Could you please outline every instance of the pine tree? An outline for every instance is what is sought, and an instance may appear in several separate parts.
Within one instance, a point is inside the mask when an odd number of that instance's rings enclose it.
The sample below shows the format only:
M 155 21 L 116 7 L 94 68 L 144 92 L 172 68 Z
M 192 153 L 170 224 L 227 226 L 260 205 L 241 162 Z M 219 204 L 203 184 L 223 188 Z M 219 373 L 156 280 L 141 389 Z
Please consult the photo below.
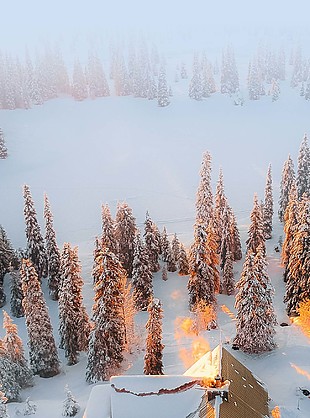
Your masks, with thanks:
M 295 181 L 295 178 L 294 165 L 290 155 L 289 155 L 287 160 L 285 162 L 283 167 L 282 174 L 280 189 L 279 207 L 278 214 L 281 223 L 282 222 L 283 222 L 286 209 L 289 201 L 289 197 L 292 185 Z
M 31 415 L 36 413 L 37 409 L 37 405 L 31 401 L 29 397 L 27 397 L 25 403 L 26 403 L 23 409 L 22 410 L 18 409 L 17 408 L 16 415 L 21 415 L 26 416 Z
M 4 292 L 3 286 L 4 282 L 4 276 L 10 271 L 10 267 L 12 260 L 13 254 L 13 250 L 5 232 L 4 228 L 0 225 L 0 307 L 4 306 L 6 302 L 6 296 Z
M 261 353 L 275 349 L 276 345 L 274 341 L 276 319 L 272 304 L 272 295 L 273 291 L 266 271 L 265 249 L 263 245 L 259 245 L 256 250 L 256 256 L 252 251 L 248 251 L 240 279 L 236 285 L 238 291 L 235 306 L 237 310 L 237 331 L 234 343 L 243 351 L 249 353 Z
M 163 375 L 163 367 L 162 358 L 164 346 L 162 343 L 162 325 L 163 311 L 161 306 L 161 302 L 155 298 L 150 303 L 148 309 L 149 314 L 149 318 L 147 322 L 146 327 L 148 333 L 146 343 L 146 353 L 144 359 L 144 375 Z
M 145 221 L 144 226 L 144 234 L 145 246 L 148 254 L 149 260 L 150 268 L 152 272 L 156 272 L 160 270 L 159 260 L 158 262 L 160 251 L 160 240 L 156 231 L 156 227 L 154 223 L 147 212 Z
M 50 319 L 36 270 L 30 260 L 23 259 L 22 262 L 21 272 L 22 288 L 24 296 L 23 305 L 28 335 L 28 341 L 30 362 L 30 366 L 34 374 L 37 374 L 41 377 L 51 377 L 59 374 L 59 363 L 58 356 L 54 339 Z
M 7 400 L 12 401 L 19 401 L 19 398 L 21 387 L 16 378 L 17 374 L 17 365 L 12 362 L 9 357 L 8 357 L 4 347 L 3 341 L 0 338 L 0 386 L 4 393 Z M 2 392 L 0 392 L 1 397 Z M 1 402 L 0 405 L 1 408 Z
M 4 393 L 0 391 L 0 417 L 3 418 L 10 418 L 9 413 L 8 415 L 7 407 L 6 403 L 8 399 L 5 397 Z
M 275 79 L 272 80 L 272 85 L 270 90 L 270 94 L 272 98 L 272 102 L 277 101 L 279 99 L 280 93 L 280 87 L 278 81 Z
M 139 232 L 138 234 L 137 232 L 134 243 L 135 248 L 134 255 L 132 278 L 133 294 L 135 306 L 137 310 L 146 310 L 150 302 L 153 295 L 153 291 L 152 274 L 150 267 L 148 254 L 144 244 L 142 243 Z
M 235 93 L 239 88 L 239 77 L 237 68 L 234 55 L 234 52 L 231 46 L 229 46 L 223 51 L 222 60 L 221 84 L 221 93 L 226 94 L 231 94 Z
M 102 64 L 98 56 L 91 54 L 88 58 L 88 78 L 89 92 L 89 96 L 93 99 L 97 97 L 104 97 L 110 95 L 109 88 L 103 68 Z
M 211 184 L 211 156 L 209 152 L 206 152 L 203 156 L 202 166 L 200 172 L 200 181 L 197 193 L 196 202 L 196 222 L 203 222 L 207 226 L 209 221 L 212 216 L 213 208 L 213 198 Z
M 72 249 L 69 243 L 64 243 L 63 250 L 61 256 L 61 281 L 62 285 L 59 294 L 59 325 L 60 345 L 65 351 L 65 356 L 68 362 L 68 366 L 78 363 L 78 352 L 87 350 L 90 328 L 86 310 L 83 304 L 82 289 L 83 281 L 80 275 L 81 269 L 80 264 L 78 259 L 77 248 Z
M 162 269 L 162 279 L 163 281 L 167 281 L 168 279 L 167 268 L 165 264 Z
M 272 235 L 272 227 L 273 207 L 273 203 L 272 184 L 271 165 L 269 165 L 266 179 L 265 194 L 264 206 L 263 215 L 263 220 L 264 236 L 266 240 L 271 239 Z
M 201 100 L 202 98 L 203 92 L 202 77 L 201 70 L 201 66 L 197 55 L 196 54 L 194 58 L 193 69 L 193 76 L 190 83 L 189 88 L 189 97 L 196 100 Z
M 297 192 L 296 187 L 294 182 L 291 187 L 290 191 L 289 200 L 286 209 L 284 217 L 284 227 L 285 237 L 282 248 L 282 263 L 284 267 L 284 280 L 285 282 L 287 277 L 288 271 L 288 267 L 290 256 L 292 252 L 292 244 L 294 236 L 298 223 L 298 203 Z
M 8 153 L 4 138 L 4 135 L 2 130 L 0 127 L 0 159 L 6 159 L 8 157 Z
M 65 387 L 66 398 L 63 402 L 63 406 L 62 415 L 65 416 L 69 416 L 71 417 L 76 415 L 80 410 L 80 406 L 74 397 L 67 384 Z
M 188 275 L 189 273 L 189 264 L 187 254 L 184 246 L 181 242 L 179 259 L 178 266 L 178 274 L 183 276 L 184 275 Z
M 305 192 L 309 197 L 310 179 L 310 152 L 307 135 L 305 134 L 303 139 L 299 150 L 297 176 L 296 180 L 297 188 L 298 198 L 300 201 Z
M 222 235 L 220 251 L 220 266 L 222 270 L 223 274 L 222 282 L 220 289 L 220 293 L 231 295 L 234 290 L 233 264 L 234 239 L 232 225 L 232 220 L 230 211 L 227 203 L 223 213 L 222 220 Z
M 137 229 L 135 219 L 132 213 L 132 209 L 128 205 L 127 203 L 120 203 L 117 207 L 116 217 L 115 222 L 115 237 L 118 243 L 118 253 L 117 255 L 119 260 L 126 271 L 128 277 L 132 277 L 132 267 L 134 255 L 134 241 Z
M 221 247 L 221 241 L 223 233 L 223 221 L 224 211 L 227 206 L 227 199 L 224 190 L 224 185 L 222 169 L 220 169 L 218 182 L 217 183 L 215 198 L 214 217 L 217 233 L 217 234 L 219 238 L 219 250 Z
M 27 254 L 37 271 L 39 279 L 43 277 L 47 277 L 48 271 L 47 259 L 46 252 L 43 239 L 38 222 L 33 200 L 32 199 L 29 187 L 26 185 L 24 185 L 24 198 L 25 202 L 24 209 L 24 214 L 26 226 L 27 250 Z
M 88 96 L 87 87 L 85 74 L 79 60 L 76 60 L 74 64 L 72 80 L 72 95 L 75 100 L 80 101 L 85 100 Z
M 248 238 L 246 242 L 247 246 L 247 252 L 251 252 L 255 255 L 259 245 L 265 246 L 265 242 L 263 224 L 263 220 L 261 207 L 258 201 L 257 195 L 255 193 L 254 197 L 253 208 L 251 214 L 251 222 L 248 233 Z
M 102 245 L 106 246 L 109 250 L 115 254 L 117 254 L 117 242 L 115 236 L 115 224 L 112 218 L 110 210 L 108 205 L 103 204 L 102 207 L 102 213 L 101 211 L 102 219 L 102 235 L 101 239 Z
M 157 96 L 158 102 L 158 106 L 162 107 L 166 107 L 170 104 L 169 95 L 169 90 L 168 90 L 166 77 L 165 68 L 161 66 L 159 75 L 158 80 L 158 91 Z
M 171 247 L 169 249 L 167 260 L 167 271 L 170 272 L 174 272 L 178 269 L 177 268 L 175 257 Z
M 28 366 L 24 355 L 24 351 L 23 344 L 21 339 L 18 335 L 18 329 L 16 324 L 13 324 L 12 320 L 5 310 L 3 313 L 3 328 L 5 329 L 6 333 L 3 339 L 3 346 L 7 357 L 16 367 L 15 379 L 22 389 L 33 384 L 33 380 L 32 373 Z
M 180 254 L 180 242 L 176 234 L 177 233 L 175 233 L 171 243 L 172 252 L 174 259 L 176 263 L 177 264 L 179 260 Z
M 19 268 L 18 270 L 14 270 L 12 269 L 10 273 L 11 279 L 11 297 L 10 301 L 11 313 L 13 317 L 19 318 L 24 316 L 24 313 L 22 304 L 23 296 L 21 280 Z
M 285 292 L 284 302 L 286 302 L 286 309 L 289 316 L 298 314 L 299 303 L 310 298 L 310 285 L 309 281 L 310 263 L 310 200 L 305 194 L 298 206 L 298 220 L 295 231 L 293 233 L 293 238 L 290 250 L 290 254 L 288 262 L 287 271 L 286 294 Z
M 233 265 L 233 261 L 232 254 L 230 250 L 227 250 L 225 258 L 223 268 L 222 292 L 223 293 L 228 295 L 232 295 L 234 292 L 235 282 L 234 284 Z
M 60 279 L 60 252 L 57 243 L 56 238 L 56 234 L 53 225 L 53 217 L 47 195 L 45 193 L 44 198 L 44 209 L 45 227 L 46 233 L 45 238 L 46 246 L 46 250 L 48 265 L 48 281 L 49 291 L 50 295 L 53 300 L 58 300 L 59 295 Z
M 232 242 L 232 249 L 233 261 L 237 261 L 242 259 L 242 248 L 241 244 L 240 235 L 238 228 L 236 219 L 232 209 L 229 205 L 228 207 L 228 211 L 230 215 L 230 223 L 231 221 L 230 227 L 230 231 Z
M 95 293 L 92 318 L 93 324 L 90 335 L 87 366 L 86 373 L 86 381 L 90 383 L 109 379 L 120 367 L 123 360 L 123 353 L 125 342 L 124 300 L 124 288 L 126 280 L 126 272 L 122 267 L 116 256 L 105 247 L 97 254 L 93 271 L 93 276 L 95 279 Z
M 161 236 L 161 242 L 162 256 L 162 260 L 165 262 L 167 262 L 168 256 L 170 249 L 170 243 L 168 239 L 166 228 L 167 227 L 164 227 Z

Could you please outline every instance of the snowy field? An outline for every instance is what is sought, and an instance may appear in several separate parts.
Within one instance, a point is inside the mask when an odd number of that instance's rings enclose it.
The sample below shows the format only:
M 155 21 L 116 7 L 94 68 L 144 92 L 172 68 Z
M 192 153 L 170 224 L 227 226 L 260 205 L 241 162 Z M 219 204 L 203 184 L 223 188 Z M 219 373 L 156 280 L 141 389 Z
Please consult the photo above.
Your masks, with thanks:
M 76 102 L 71 99 L 57 99 L 29 110 L 0 111 L 0 125 L 4 132 L 10 158 L 0 161 L 0 221 L 15 247 L 25 247 L 22 184 L 29 184 L 41 224 L 43 229 L 43 192 L 47 193 L 51 204 L 59 247 L 66 241 L 78 246 L 83 269 L 85 303 L 90 313 L 93 295 L 91 274 L 93 242 L 101 227 L 101 203 L 109 203 L 113 216 L 118 201 L 127 201 L 132 208 L 138 225 L 143 228 L 146 210 L 161 229 L 165 225 L 169 234 L 176 232 L 182 242 L 188 247 L 192 240 L 195 211 L 195 195 L 199 179 L 199 170 L 203 152 L 209 149 L 213 158 L 212 180 L 215 188 L 219 167 L 223 167 L 225 190 L 238 220 L 244 247 L 254 193 L 263 198 L 267 167 L 272 164 L 275 203 L 277 202 L 282 166 L 289 153 L 295 161 L 304 132 L 310 133 L 309 104 L 294 91 L 284 87 L 279 100 L 273 104 L 267 96 L 256 102 L 246 101 L 244 106 L 234 106 L 231 99 L 218 93 L 207 100 L 200 102 L 190 100 L 185 93 L 188 80 L 183 80 L 177 85 L 172 85 L 174 92 L 171 104 L 166 108 L 159 108 L 156 102 L 128 97 L 124 98 L 109 97 L 92 101 Z M 300 395 L 298 388 L 310 388 L 310 342 L 294 324 L 288 327 L 277 327 L 277 349 L 273 352 L 258 356 L 249 356 L 237 351 L 233 353 L 267 384 L 272 405 L 284 406 L 283 417 L 298 417 L 306 418 L 310 416 L 310 399 Z M 92 386 L 85 383 L 86 356 L 82 354 L 77 365 L 67 367 L 62 350 L 58 350 L 63 361 L 61 374 L 51 379 L 35 378 L 35 386 L 22 392 L 23 401 L 29 396 L 38 406 L 37 418 L 60 418 L 65 386 L 67 383 L 82 407 L 78 417 L 82 416 Z M 166 374 L 182 374 L 186 369 L 178 355 L 180 347 L 175 339 L 175 319 L 188 315 L 187 279 L 170 272 L 166 283 L 161 280 L 161 273 L 154 274 L 155 295 L 162 300 L 164 311 L 164 368 Z M 279 255 L 273 250 L 283 232 L 275 216 L 274 238 L 267 244 L 270 277 L 276 289 L 275 307 L 279 323 L 288 321 L 282 301 L 284 290 Z M 220 309 L 225 304 L 234 315 L 234 297 L 221 295 L 218 299 L 220 328 L 204 334 L 212 349 L 222 340 L 229 347 L 235 332 L 235 319 Z M 143 370 L 143 351 L 128 360 L 126 374 L 141 374 Z M 47 297 L 57 342 L 57 304 Z M 19 333 L 26 345 L 27 337 L 23 318 L 15 320 L 19 327 Z M 8 408 L 12 418 L 23 405 L 12 403 Z M 243 265 L 241 261 L 235 265 L 235 277 L 237 281 Z M 141 313 L 138 318 L 140 325 L 145 323 L 147 314 Z M 9 296 L 7 275 L 5 283 L 6 292 Z M 188 347 L 191 342 L 187 340 L 182 343 Z M 9 310 L 9 299 L 5 309 Z

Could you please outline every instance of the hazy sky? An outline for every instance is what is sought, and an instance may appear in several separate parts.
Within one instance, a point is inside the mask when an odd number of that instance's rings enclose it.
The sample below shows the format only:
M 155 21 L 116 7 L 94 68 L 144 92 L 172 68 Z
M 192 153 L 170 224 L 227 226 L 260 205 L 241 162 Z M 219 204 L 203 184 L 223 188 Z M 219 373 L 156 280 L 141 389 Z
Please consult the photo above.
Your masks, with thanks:
M 55 37 L 72 33 L 116 29 L 136 29 L 165 31 L 199 27 L 207 30 L 215 26 L 219 30 L 227 25 L 237 28 L 246 26 L 293 27 L 301 27 L 309 24 L 310 1 L 306 0 L 259 0 L 255 3 L 251 1 L 239 0 L 212 1 L 206 0 L 171 0 L 126 0 L 87 0 L 83 1 L 63 0 L 1 0 L 1 7 L 0 44 L 2 48 L 7 44 L 18 42 L 22 43 L 39 40 L 43 36 Z

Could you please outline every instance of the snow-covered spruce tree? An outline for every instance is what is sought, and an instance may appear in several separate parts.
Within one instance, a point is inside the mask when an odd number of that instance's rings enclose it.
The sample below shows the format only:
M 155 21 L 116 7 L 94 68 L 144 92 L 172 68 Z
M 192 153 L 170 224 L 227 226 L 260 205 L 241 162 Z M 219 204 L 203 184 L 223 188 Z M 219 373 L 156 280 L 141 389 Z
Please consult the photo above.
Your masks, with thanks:
M 234 280 L 233 267 L 233 259 L 232 254 L 230 250 L 229 249 L 226 253 L 225 260 L 223 268 L 222 289 L 222 293 L 229 295 L 232 295 L 234 292 L 235 284 Z
M 10 271 L 10 267 L 14 262 L 14 251 L 5 231 L 3 227 L 0 224 L 0 307 L 4 306 L 6 302 L 6 296 L 3 288 L 4 278 L 5 274 Z
M 232 249 L 233 261 L 237 261 L 242 259 L 242 249 L 239 230 L 238 228 L 236 219 L 232 209 L 228 204 L 228 209 L 227 209 L 230 215 L 230 223 L 231 221 L 230 231 L 232 242 Z
M 35 375 L 37 374 L 41 377 L 51 377 L 59 374 L 59 361 L 51 323 L 48 311 L 36 270 L 30 260 L 22 259 L 21 274 L 22 288 L 24 296 L 23 301 L 23 305 L 28 335 L 28 341 L 30 364 L 31 369 Z
M 273 201 L 272 184 L 271 165 L 269 165 L 267 173 L 265 191 L 265 196 L 263 214 L 263 220 L 264 236 L 266 240 L 271 239 L 272 235 L 272 228 L 273 206 Z
M 20 270 L 15 270 L 11 269 L 10 273 L 11 279 L 10 289 L 11 293 L 10 305 L 11 311 L 12 316 L 19 318 L 24 316 L 24 313 L 22 304 L 23 296 L 21 280 L 20 274 Z
M 24 185 L 23 191 L 24 197 L 24 215 L 26 227 L 27 251 L 27 255 L 33 264 L 37 272 L 39 280 L 43 277 L 47 277 L 48 272 L 48 268 L 46 252 L 44 245 L 44 242 L 37 219 L 37 217 L 34 205 L 30 191 L 29 186 Z
M 117 209 L 115 223 L 115 237 L 118 243 L 118 252 L 117 256 L 122 265 L 127 273 L 127 277 L 132 277 L 132 266 L 134 255 L 134 241 L 136 233 L 136 221 L 132 213 L 132 209 L 131 209 L 126 202 L 118 204 Z
M 144 225 L 144 236 L 145 246 L 148 254 L 149 260 L 150 268 L 152 272 L 156 272 L 160 270 L 159 260 L 160 246 L 160 241 L 157 233 L 156 232 L 156 228 L 154 223 L 151 219 L 147 211 L 146 218 Z
M 17 409 L 16 411 L 16 415 L 22 415 L 24 416 L 33 415 L 36 413 L 37 409 L 37 405 L 29 399 L 31 398 L 29 397 L 27 397 L 25 402 L 25 406 L 21 409 L 23 410 Z
M 0 386 L 6 396 L 7 400 L 12 401 L 19 401 L 19 396 L 21 387 L 16 378 L 17 374 L 17 365 L 9 359 L 5 350 L 4 345 L 2 340 L 0 338 Z
M 80 410 L 80 406 L 74 397 L 67 384 L 65 387 L 66 398 L 63 402 L 63 406 L 62 415 L 72 417 L 76 415 Z
M 295 181 L 294 163 L 289 155 L 283 166 L 281 182 L 280 187 L 280 191 L 279 206 L 278 215 L 281 223 L 284 221 L 284 215 L 289 201 L 289 197 L 292 185 Z
M 87 351 L 90 328 L 86 310 L 83 304 L 82 290 L 83 282 L 80 274 L 81 270 L 80 264 L 78 259 L 77 248 L 71 248 L 70 243 L 64 243 L 63 250 L 61 256 L 61 286 L 59 294 L 59 325 L 60 345 L 65 351 L 65 356 L 68 362 L 68 366 L 78 363 L 78 351 Z
M 85 74 L 79 60 L 75 60 L 73 71 L 71 93 L 74 99 L 78 101 L 82 101 L 88 97 L 88 94 L 86 80 Z
M 180 252 L 180 242 L 176 234 L 177 233 L 175 233 L 172 240 L 171 244 L 172 252 L 174 259 L 176 263 L 177 264 L 179 260 Z
M 294 231 L 292 244 L 290 248 L 290 255 L 288 260 L 286 290 L 284 301 L 286 304 L 286 309 L 289 316 L 297 315 L 300 302 L 310 298 L 310 285 L 309 281 L 310 273 L 310 200 L 305 193 L 302 199 L 298 206 L 298 222 Z
M 89 54 L 88 61 L 87 74 L 89 91 L 89 95 L 93 100 L 97 97 L 104 97 L 110 95 L 109 88 L 103 68 L 102 64 L 98 56 L 93 54 Z
M 10 418 L 10 417 L 7 410 L 7 406 L 6 404 L 8 399 L 7 399 L 2 391 L 0 391 L 0 417 L 3 418 Z
M 163 312 L 160 300 L 155 298 L 153 298 L 148 307 L 149 318 L 146 324 L 147 334 L 146 347 L 146 351 L 144 359 L 144 375 L 163 375 L 163 366 L 162 359 L 164 346 L 162 343 L 162 324 Z
M 169 272 L 173 272 L 177 271 L 177 264 L 175 259 L 174 252 L 173 253 L 171 246 L 168 253 L 167 262 L 167 271 Z
M 269 282 L 266 283 L 266 277 L 262 281 L 262 276 L 266 275 L 266 270 L 263 269 L 265 256 L 265 247 L 259 244 L 256 255 L 251 250 L 247 253 L 240 279 L 236 285 L 238 291 L 236 298 L 235 306 L 237 310 L 237 325 L 236 336 L 233 342 L 243 351 L 249 353 L 261 353 L 273 350 L 276 346 L 274 340 L 276 320 L 272 304 L 270 286 Z
M 196 222 L 202 222 L 207 226 L 212 215 L 213 211 L 213 199 L 211 183 L 211 156 L 209 152 L 206 152 L 203 156 L 202 166 L 200 172 L 200 181 L 199 186 L 197 191 L 196 202 Z
M 164 227 L 161 236 L 161 242 L 162 256 L 162 260 L 165 262 L 167 262 L 168 256 L 170 249 L 170 242 L 168 239 L 166 228 L 167 227 Z
M 103 204 L 102 207 L 101 215 L 102 223 L 102 232 L 101 239 L 102 245 L 106 246 L 109 250 L 115 254 L 117 254 L 117 241 L 115 237 L 115 224 L 112 218 L 109 206 Z
M 224 190 L 224 185 L 222 169 L 220 169 L 219 176 L 216 188 L 215 200 L 214 213 L 215 227 L 216 225 L 217 234 L 219 238 L 219 251 L 221 247 L 221 241 L 223 233 L 223 215 L 224 211 L 227 206 L 227 199 Z
M 277 101 L 279 99 L 280 93 L 280 89 L 279 82 L 275 79 L 273 79 L 270 91 L 270 95 L 272 99 L 272 102 Z
M 134 255 L 132 277 L 133 294 L 135 306 L 137 310 L 141 310 L 145 311 L 149 304 L 153 295 L 152 270 L 151 272 L 148 254 L 146 249 L 140 237 L 140 233 L 137 233 L 135 238 L 134 245 L 135 248 Z
M 231 215 L 227 203 L 222 216 L 222 235 L 220 251 L 220 266 L 222 270 L 223 274 L 222 281 L 220 288 L 221 293 L 229 295 L 233 294 L 234 288 L 233 265 L 233 244 L 234 238 L 232 234 L 232 222 Z
M 220 276 L 218 268 L 219 264 L 218 245 L 218 237 L 216 232 L 214 219 L 212 218 L 209 223 L 207 229 L 207 242 L 206 240 L 207 257 L 208 263 L 211 268 L 213 272 L 213 276 L 214 288 L 215 293 L 220 293 Z
M 189 308 L 194 313 L 203 301 L 210 311 L 215 311 L 216 300 L 215 297 L 215 293 L 214 272 L 212 268 L 207 246 L 207 233 L 205 225 L 199 223 L 195 225 L 194 238 L 194 242 L 191 247 L 189 263 L 190 267 L 190 276 L 188 281 L 189 303 Z M 217 323 L 210 323 L 210 328 L 214 328 Z
M 181 242 L 180 249 L 178 265 L 178 274 L 182 276 L 184 275 L 188 275 L 189 273 L 189 264 L 187 254 L 184 246 Z
M 92 318 L 93 324 L 90 335 L 87 366 L 86 371 L 86 382 L 93 383 L 99 381 L 107 380 L 118 371 L 123 360 L 123 352 L 125 344 L 124 296 L 124 288 L 126 280 L 126 273 L 116 256 L 105 247 L 97 254 L 93 271 L 95 286 L 95 293 Z
M 4 135 L 2 130 L 0 127 L 0 159 L 6 159 L 8 157 L 8 153 L 4 138 Z
M 221 93 L 226 94 L 231 94 L 235 93 L 239 88 L 239 77 L 237 68 L 235 60 L 234 52 L 231 46 L 228 46 L 223 52 L 222 56 L 221 81 Z
M 162 279 L 163 281 L 167 281 L 168 279 L 167 268 L 165 264 L 162 268 Z
M 49 201 L 47 196 L 45 193 L 44 198 L 44 209 L 45 229 L 46 233 L 45 238 L 46 246 L 46 250 L 48 265 L 48 279 L 49 293 L 53 301 L 54 300 L 58 300 L 59 295 L 60 279 L 60 252 L 57 243 L 56 238 L 56 234 L 53 225 L 53 216 L 51 210 Z
M 158 92 L 157 94 L 158 106 L 163 107 L 170 105 L 169 92 L 167 85 L 166 75 L 165 68 L 161 66 L 158 79 Z
M 298 158 L 297 178 L 296 179 L 298 199 L 300 200 L 305 192 L 309 197 L 310 183 L 310 152 L 307 135 L 305 134 L 300 146 Z
M 286 281 L 288 270 L 288 266 L 290 257 L 292 250 L 292 244 L 294 236 L 298 223 L 298 202 L 297 191 L 296 186 L 294 181 L 291 187 L 288 204 L 286 208 L 284 219 L 284 229 L 285 237 L 282 248 L 282 263 L 284 267 L 284 281 Z
M 255 193 L 254 197 L 253 208 L 251 214 L 251 222 L 248 233 L 248 238 L 246 242 L 247 248 L 247 252 L 256 254 L 257 248 L 260 244 L 261 245 L 265 246 L 265 241 L 263 223 L 263 219 L 261 207 L 258 201 L 257 195 Z
M 193 74 L 189 87 L 189 97 L 196 100 L 201 100 L 202 98 L 203 92 L 202 77 L 201 70 L 201 66 L 199 62 L 199 59 L 197 55 L 194 56 L 193 69 Z

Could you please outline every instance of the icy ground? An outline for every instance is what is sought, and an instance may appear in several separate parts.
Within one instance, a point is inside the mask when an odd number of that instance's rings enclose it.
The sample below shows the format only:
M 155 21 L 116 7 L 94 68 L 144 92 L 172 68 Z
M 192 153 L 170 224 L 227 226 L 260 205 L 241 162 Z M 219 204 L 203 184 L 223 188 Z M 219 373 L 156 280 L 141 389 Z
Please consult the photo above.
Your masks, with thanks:
M 282 166 L 289 152 L 295 161 L 303 134 L 309 130 L 309 104 L 290 89 L 283 93 L 275 104 L 267 97 L 258 102 L 248 102 L 243 106 L 233 106 L 231 100 L 218 94 L 203 102 L 190 101 L 184 94 L 180 83 L 168 108 L 158 108 L 155 102 L 130 98 L 108 98 L 78 103 L 69 99 L 55 100 L 27 111 L 0 111 L 0 121 L 10 153 L 9 159 L 0 162 L 0 221 L 15 247 L 25 245 L 23 213 L 22 185 L 26 183 L 30 186 L 37 210 L 39 222 L 43 228 L 43 193 L 47 192 L 50 199 L 59 246 L 68 241 L 78 246 L 83 269 L 85 303 L 90 312 L 93 297 L 91 272 L 93 242 L 96 235 L 100 234 L 100 203 L 108 203 L 114 216 L 117 202 L 124 200 L 132 207 L 139 226 L 143 226 L 146 209 L 161 230 L 165 224 L 169 233 L 176 233 L 187 246 L 191 243 L 195 195 L 199 179 L 198 174 L 203 151 L 209 150 L 213 157 L 213 186 L 216 184 L 219 166 L 223 168 L 226 193 L 238 219 L 243 245 L 245 240 L 254 191 L 262 198 L 268 164 L 272 163 L 275 200 L 277 202 Z M 280 405 L 288 411 L 287 417 L 310 417 L 310 399 L 300 395 L 298 388 L 310 388 L 310 350 L 309 341 L 294 324 L 288 327 L 277 327 L 277 348 L 274 352 L 259 356 L 249 356 L 239 352 L 233 353 L 267 384 L 273 405 Z M 63 361 L 61 374 L 51 379 L 35 378 L 35 387 L 22 392 L 23 401 L 28 395 L 38 406 L 37 418 L 56 418 L 61 416 L 64 387 L 67 383 L 82 407 L 78 417 L 82 416 L 92 386 L 85 384 L 86 355 L 81 355 L 79 364 L 67 367 L 61 349 L 60 356 Z M 164 309 L 164 362 L 166 374 L 182 374 L 186 369 L 178 355 L 180 347 L 175 338 L 175 318 L 187 316 L 187 278 L 170 273 L 167 282 L 163 282 L 159 273 L 154 276 L 155 295 L 162 300 Z M 274 238 L 267 244 L 270 276 L 276 289 L 275 306 L 279 323 L 288 321 L 282 301 L 284 290 L 278 253 L 273 250 L 283 232 L 275 217 Z M 221 340 L 228 345 L 234 335 L 235 324 L 233 316 L 222 311 L 221 306 L 225 304 L 234 315 L 234 297 L 218 296 L 220 329 L 204 334 L 212 349 Z M 143 350 L 134 357 L 128 359 L 126 374 L 143 373 Z M 47 298 L 57 341 L 57 304 Z M 26 346 L 27 337 L 23 318 L 15 320 Z M 8 406 L 11 418 L 22 405 L 13 403 Z M 146 316 L 143 312 L 138 318 L 142 335 Z M 235 265 L 236 281 L 240 274 L 242 262 Z M 190 347 L 190 340 L 185 339 L 181 341 L 183 347 Z M 7 276 L 5 284 L 7 295 L 9 280 Z M 9 299 L 5 309 L 9 310 Z

